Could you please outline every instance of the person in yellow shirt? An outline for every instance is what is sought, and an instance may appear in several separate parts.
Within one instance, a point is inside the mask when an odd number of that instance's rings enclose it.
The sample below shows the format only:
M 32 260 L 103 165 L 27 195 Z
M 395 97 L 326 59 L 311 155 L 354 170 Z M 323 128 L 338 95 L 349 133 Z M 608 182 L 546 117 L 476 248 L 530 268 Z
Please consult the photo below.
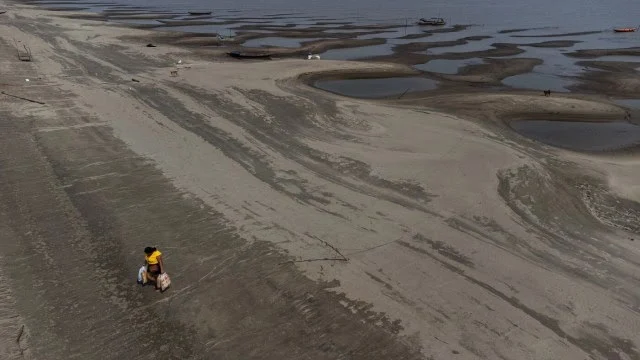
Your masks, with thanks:
M 155 284 L 156 289 L 159 289 L 157 278 L 159 275 L 164 273 L 164 265 L 162 257 L 162 253 L 154 247 L 147 247 L 144 249 L 145 257 L 145 263 L 147 266 L 147 279 L 151 281 Z

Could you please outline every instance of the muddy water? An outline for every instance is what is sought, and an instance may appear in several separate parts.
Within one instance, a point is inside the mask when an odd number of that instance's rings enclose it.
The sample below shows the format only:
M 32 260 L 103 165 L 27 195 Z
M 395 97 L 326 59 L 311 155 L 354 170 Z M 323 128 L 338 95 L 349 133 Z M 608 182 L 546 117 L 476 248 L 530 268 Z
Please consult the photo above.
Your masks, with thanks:
M 190 10 L 212 10 L 211 21 L 222 22 L 218 24 L 186 24 L 180 27 L 162 26 L 157 29 L 198 33 L 217 33 L 229 37 L 236 35 L 238 26 L 242 24 L 278 25 L 293 30 L 321 26 L 327 33 L 309 33 L 309 40 L 322 38 L 328 34 L 359 32 L 363 29 L 342 28 L 343 24 L 358 25 L 387 25 L 378 33 L 361 34 L 358 39 L 385 38 L 385 44 L 345 49 L 331 49 L 321 54 L 322 59 L 339 60 L 360 60 L 393 54 L 395 46 L 415 42 L 433 42 L 458 40 L 471 36 L 483 35 L 491 37 L 454 46 L 434 47 L 420 53 L 442 58 L 447 53 L 457 54 L 492 49 L 495 43 L 519 44 L 525 52 L 514 57 L 538 58 L 545 62 L 529 73 L 515 75 L 504 80 L 503 84 L 510 88 L 543 90 L 550 89 L 555 92 L 569 92 L 569 88 L 576 83 L 570 78 L 581 75 L 586 69 L 576 63 L 578 59 L 564 56 L 572 51 L 583 49 L 608 48 L 627 48 L 637 46 L 640 34 L 614 34 L 612 28 L 616 26 L 633 26 L 640 10 L 640 2 L 624 0 L 624 4 L 606 4 L 602 2 L 573 0 L 563 3 L 544 0 L 533 9 L 526 0 L 496 0 L 489 3 L 480 3 L 469 0 L 457 0 L 439 3 L 435 7 L 416 0 L 405 2 L 402 6 L 378 0 L 371 2 L 344 2 L 333 0 L 303 4 L 289 0 L 266 2 L 250 0 L 242 3 L 224 0 L 213 5 L 202 0 L 189 0 L 179 3 L 168 1 L 130 0 L 125 3 L 120 0 L 110 4 L 69 0 L 60 2 L 42 1 L 38 3 L 59 7 L 85 7 L 90 11 L 148 12 L 176 14 L 177 18 L 192 19 L 185 13 Z M 244 45 L 248 47 L 274 46 L 292 48 L 299 47 L 302 40 L 283 39 L 267 33 L 279 28 L 263 28 L 264 38 L 251 40 Z M 434 29 L 414 25 L 418 17 L 442 16 L 450 23 L 429 36 L 402 38 L 408 35 L 419 35 Z M 422 70 L 449 74 L 453 74 L 455 64 L 429 63 L 415 67 Z M 538 47 L 530 45 L 551 40 L 579 41 L 575 44 L 556 47 Z M 117 21 L 139 25 L 157 25 L 153 20 L 122 20 Z M 453 24 L 474 24 L 460 31 L 447 32 Z M 637 61 L 636 57 L 608 57 L 612 61 Z M 483 57 L 474 53 L 471 57 Z
M 293 48 L 300 47 L 302 42 L 307 42 L 311 41 L 320 40 L 319 38 L 294 38 L 272 37 L 262 38 L 254 39 L 247 41 L 242 45 L 245 47 L 284 47 Z
M 381 98 L 399 96 L 406 92 L 411 92 L 432 90 L 437 87 L 437 82 L 430 79 L 419 77 L 394 77 L 390 78 L 366 79 L 334 80 L 321 80 L 316 82 L 313 86 L 327 91 L 350 97 L 367 98 Z
M 617 99 L 619 100 L 615 100 L 615 102 L 623 106 L 628 107 L 634 109 L 640 109 L 640 99 Z
M 488 2 L 480 2 L 472 0 L 462 0 L 440 1 L 436 4 L 415 0 L 410 0 L 400 3 L 379 0 L 367 1 L 344 1 L 336 0 L 303 2 L 291 0 L 279 0 L 269 1 L 249 0 L 241 2 L 229 0 L 223 0 L 213 3 L 203 0 L 188 0 L 181 2 L 166 0 L 127 0 L 127 4 L 137 6 L 152 6 L 162 8 L 180 10 L 197 10 L 201 9 L 212 10 L 216 13 L 231 13 L 225 9 L 239 10 L 238 16 L 243 15 L 262 16 L 285 13 L 294 14 L 290 16 L 305 16 L 336 18 L 365 19 L 377 21 L 400 21 L 404 23 L 405 19 L 416 19 L 420 17 L 441 16 L 454 23 L 482 24 L 484 26 L 519 27 L 562 27 L 583 29 L 595 25 L 600 27 L 617 26 L 634 26 L 637 22 L 637 15 L 640 10 L 640 3 L 632 0 L 620 0 L 612 3 L 592 0 L 571 0 L 563 1 L 541 0 L 531 7 L 531 2 L 526 0 L 496 0 Z
M 573 150 L 584 151 L 599 151 L 616 150 L 625 148 L 640 144 L 640 126 L 625 122 L 579 122 L 557 121 L 533 120 L 523 120 L 521 121 L 514 121 L 509 124 L 515 131 L 529 138 L 550 145 Z

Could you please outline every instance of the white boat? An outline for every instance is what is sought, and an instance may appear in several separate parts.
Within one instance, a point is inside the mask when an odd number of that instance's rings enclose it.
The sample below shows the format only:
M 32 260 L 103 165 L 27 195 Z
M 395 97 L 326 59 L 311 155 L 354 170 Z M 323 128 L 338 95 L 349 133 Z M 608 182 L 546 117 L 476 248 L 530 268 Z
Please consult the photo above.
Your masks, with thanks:
M 433 17 L 429 19 L 422 18 L 418 21 L 418 25 L 438 26 L 446 25 L 446 22 L 443 18 Z

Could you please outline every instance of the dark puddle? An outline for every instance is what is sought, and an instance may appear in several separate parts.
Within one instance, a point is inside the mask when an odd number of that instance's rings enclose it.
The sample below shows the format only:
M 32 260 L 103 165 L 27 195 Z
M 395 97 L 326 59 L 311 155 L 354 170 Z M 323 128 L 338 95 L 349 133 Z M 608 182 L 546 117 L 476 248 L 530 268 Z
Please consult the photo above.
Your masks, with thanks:
M 246 41 L 243 45 L 245 47 L 277 47 L 296 48 L 301 46 L 301 43 L 306 42 L 321 40 L 321 38 L 295 38 L 273 37 L 267 37 L 263 38 L 258 38 Z
M 621 121 L 611 122 L 584 122 L 562 121 L 530 120 L 520 120 L 510 122 L 510 126 L 517 132 L 524 136 L 549 145 L 572 150 L 583 151 L 602 151 L 623 149 L 640 144 L 640 126 Z
M 571 79 L 550 74 L 532 72 L 532 73 L 521 74 L 505 78 L 502 82 L 505 85 L 515 88 L 535 90 L 551 90 L 554 92 L 569 92 L 568 88 L 575 83 Z
M 438 83 L 433 80 L 421 77 L 392 77 L 390 78 L 360 79 L 336 80 L 320 80 L 315 82 L 314 86 L 320 89 L 345 96 L 360 98 L 375 98 L 398 97 L 405 93 L 433 90 L 437 87 Z

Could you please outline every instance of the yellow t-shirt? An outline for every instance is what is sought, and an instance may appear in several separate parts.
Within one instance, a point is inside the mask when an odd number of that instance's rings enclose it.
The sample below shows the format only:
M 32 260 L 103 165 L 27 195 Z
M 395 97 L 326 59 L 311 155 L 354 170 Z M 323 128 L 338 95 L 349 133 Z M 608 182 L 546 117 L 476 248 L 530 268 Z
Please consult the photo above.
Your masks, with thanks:
M 146 255 L 145 253 L 145 258 L 148 264 L 150 265 L 154 265 L 158 264 L 158 260 L 157 257 L 162 255 L 160 251 L 156 250 L 150 255 Z

